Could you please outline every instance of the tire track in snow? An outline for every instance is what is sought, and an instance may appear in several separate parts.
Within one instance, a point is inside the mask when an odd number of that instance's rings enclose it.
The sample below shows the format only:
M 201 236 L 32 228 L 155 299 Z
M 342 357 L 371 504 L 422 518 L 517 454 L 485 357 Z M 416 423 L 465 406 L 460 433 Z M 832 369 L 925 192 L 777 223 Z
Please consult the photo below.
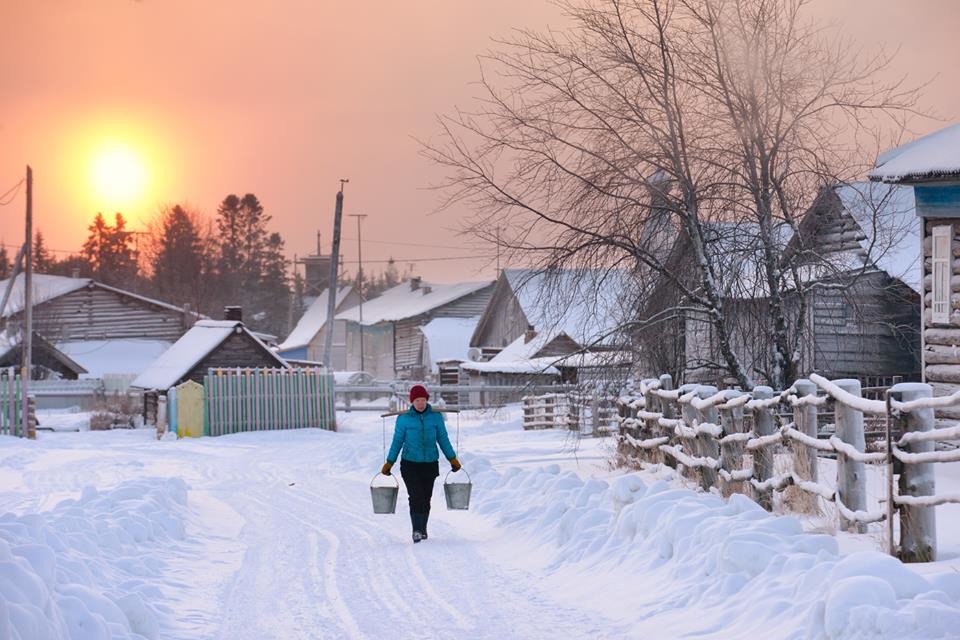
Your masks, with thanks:
M 325 538 L 328 546 L 327 555 L 327 560 L 324 564 L 322 580 L 328 599 L 338 616 L 339 621 L 345 628 L 349 637 L 357 638 L 362 637 L 359 626 L 345 603 L 339 588 L 336 573 L 339 545 L 337 537 L 328 531 L 323 530 L 319 533 Z M 319 572 L 316 560 L 319 556 L 319 551 L 316 532 L 309 535 L 310 556 L 314 559 L 311 563 L 311 569 L 315 574 Z

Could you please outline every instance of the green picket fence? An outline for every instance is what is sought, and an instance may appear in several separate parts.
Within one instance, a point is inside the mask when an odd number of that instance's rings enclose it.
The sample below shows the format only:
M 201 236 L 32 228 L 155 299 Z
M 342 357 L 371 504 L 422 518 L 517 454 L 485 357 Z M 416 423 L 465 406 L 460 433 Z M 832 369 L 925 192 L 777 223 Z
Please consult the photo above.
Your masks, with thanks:
M 0 435 L 24 436 L 21 418 L 22 402 L 20 377 L 15 372 L 13 367 L 0 370 Z
M 210 369 L 204 379 L 205 405 L 205 435 L 220 435 L 248 431 L 306 428 L 319 428 L 335 430 L 334 385 L 333 375 L 319 368 L 269 369 L 242 369 Z

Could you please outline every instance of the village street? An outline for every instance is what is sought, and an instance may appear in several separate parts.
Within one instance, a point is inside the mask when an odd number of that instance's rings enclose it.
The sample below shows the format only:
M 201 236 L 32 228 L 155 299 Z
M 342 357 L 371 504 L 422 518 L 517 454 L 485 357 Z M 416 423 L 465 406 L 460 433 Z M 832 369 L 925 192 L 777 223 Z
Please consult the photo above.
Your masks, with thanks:
M 462 416 L 459 449 L 475 489 L 470 511 L 447 511 L 439 485 L 435 493 L 428 542 L 411 544 L 403 489 L 396 515 L 373 515 L 368 486 L 382 459 L 382 422 L 373 414 L 341 414 L 338 434 L 313 429 L 239 434 L 214 438 L 155 441 L 150 430 L 42 434 L 36 443 L 11 438 L 1 452 L 0 524 L 15 556 L 34 557 L 16 544 L 17 527 L 34 527 L 34 540 L 46 540 L 59 568 L 68 571 L 81 561 L 80 585 L 59 583 L 36 601 L 48 599 L 71 628 L 81 619 L 65 602 L 65 593 L 81 600 L 92 613 L 76 638 L 492 638 L 750 637 L 762 631 L 769 638 L 854 637 L 866 626 L 888 638 L 939 637 L 960 620 L 955 602 L 960 582 L 949 561 L 927 566 L 925 578 L 873 550 L 841 559 L 837 537 L 804 533 L 797 519 L 770 517 L 748 500 L 722 500 L 681 488 L 683 483 L 609 470 L 610 439 L 574 440 L 561 430 L 524 432 L 515 409 Z M 106 634 L 95 632 L 97 614 L 109 622 L 112 609 L 103 596 L 119 603 L 124 612 Z M 845 550 L 876 548 L 873 536 L 839 537 Z M 944 556 L 956 560 L 957 541 L 947 538 Z M 62 426 L 74 417 L 52 414 L 46 420 Z M 126 600 L 133 592 L 144 602 L 134 607 Z M 890 602 L 877 595 L 886 589 L 897 594 Z M 843 591 L 844 578 L 857 589 Z

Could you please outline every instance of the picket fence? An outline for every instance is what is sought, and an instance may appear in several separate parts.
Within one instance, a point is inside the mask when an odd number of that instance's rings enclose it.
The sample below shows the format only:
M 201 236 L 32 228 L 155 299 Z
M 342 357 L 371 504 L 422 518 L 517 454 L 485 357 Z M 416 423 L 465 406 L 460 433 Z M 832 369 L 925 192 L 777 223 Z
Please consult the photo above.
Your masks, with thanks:
M 246 431 L 304 428 L 310 427 L 336 430 L 333 375 L 319 368 L 268 369 L 232 368 L 228 369 L 210 369 L 204 379 L 204 434 L 209 435 L 221 435 Z
M 0 369 L 0 435 L 9 435 L 22 437 L 26 435 L 23 431 L 21 416 L 22 410 L 21 380 L 12 367 Z
M 637 467 L 664 464 L 677 468 L 707 490 L 715 487 L 723 494 L 746 493 L 768 510 L 772 508 L 774 492 L 802 492 L 812 499 L 806 502 L 816 508 L 818 498 L 836 504 L 841 529 L 865 532 L 868 523 L 885 522 L 888 552 L 910 563 L 936 560 L 935 506 L 960 502 L 959 494 L 936 495 L 933 464 L 960 461 L 960 449 L 936 451 L 935 443 L 960 441 L 960 426 L 934 428 L 934 408 L 960 404 L 960 394 L 933 399 L 930 385 L 912 383 L 896 384 L 887 391 L 885 401 L 862 398 L 857 380 L 828 380 L 815 374 L 778 393 L 760 385 L 749 393 L 700 385 L 684 385 L 674 391 L 670 375 L 642 381 L 634 394 L 622 397 L 618 454 L 625 463 Z M 867 511 L 865 464 L 885 465 L 886 488 L 880 511 Z M 874 443 L 876 451 L 866 452 L 864 416 L 880 417 L 885 425 L 885 437 Z M 837 457 L 837 487 L 824 485 L 817 473 L 818 454 Z M 774 456 L 781 451 L 790 452 L 791 469 L 777 474 Z M 834 424 L 818 425 L 818 407 L 833 406 Z M 832 426 L 836 431 L 825 440 L 818 437 L 821 430 L 828 432 Z M 899 545 L 895 544 L 895 518 L 899 521 Z

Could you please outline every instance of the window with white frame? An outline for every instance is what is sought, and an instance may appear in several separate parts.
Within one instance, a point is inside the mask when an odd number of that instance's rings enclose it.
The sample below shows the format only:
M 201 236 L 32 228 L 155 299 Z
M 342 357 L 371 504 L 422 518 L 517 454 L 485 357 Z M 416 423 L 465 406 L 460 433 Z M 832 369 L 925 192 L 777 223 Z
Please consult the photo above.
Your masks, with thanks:
M 932 321 L 938 323 L 950 323 L 950 309 L 952 262 L 952 225 L 933 226 L 932 233 Z

